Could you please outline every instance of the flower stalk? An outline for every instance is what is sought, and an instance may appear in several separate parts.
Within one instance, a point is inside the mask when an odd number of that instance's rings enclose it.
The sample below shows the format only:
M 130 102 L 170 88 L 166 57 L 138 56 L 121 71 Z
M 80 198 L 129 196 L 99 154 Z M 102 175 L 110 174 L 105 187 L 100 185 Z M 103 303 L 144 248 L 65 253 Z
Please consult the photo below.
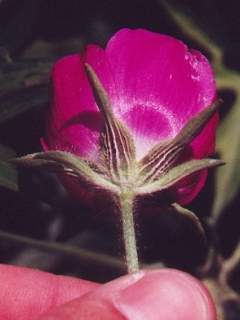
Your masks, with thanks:
M 137 249 L 136 238 L 134 218 L 134 201 L 135 195 L 131 190 L 127 189 L 122 191 L 119 197 L 120 210 L 121 214 L 122 224 L 122 230 L 125 250 L 125 254 L 128 271 L 130 273 L 136 272 L 139 270 L 139 266 Z
M 105 164 L 107 168 L 112 181 L 118 185 L 119 189 L 117 204 L 120 212 L 122 225 L 122 232 L 124 244 L 126 261 L 128 273 L 138 272 L 139 266 L 136 241 L 134 217 L 134 201 L 135 195 L 132 187 L 127 186 L 132 185 L 132 181 L 135 177 L 135 147 L 131 136 L 128 131 L 118 119 L 114 115 L 110 100 L 100 80 L 91 66 L 86 63 L 85 67 L 99 110 L 102 114 L 105 120 L 105 130 L 102 148 L 105 160 Z

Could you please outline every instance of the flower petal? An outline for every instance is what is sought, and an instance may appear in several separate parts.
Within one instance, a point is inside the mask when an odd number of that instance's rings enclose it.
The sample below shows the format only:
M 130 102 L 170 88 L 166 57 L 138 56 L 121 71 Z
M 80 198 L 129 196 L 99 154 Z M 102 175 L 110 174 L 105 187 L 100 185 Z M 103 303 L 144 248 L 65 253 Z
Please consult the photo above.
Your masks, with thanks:
M 98 155 L 99 141 L 100 133 L 103 127 L 103 120 L 95 101 L 85 70 L 84 64 L 87 63 L 91 65 L 97 73 L 110 96 L 116 93 L 113 80 L 111 74 L 109 64 L 104 50 L 96 45 L 89 45 L 83 55 L 76 54 L 62 58 L 55 64 L 52 71 L 53 89 L 53 95 L 51 111 L 48 117 L 46 132 L 46 138 L 41 140 L 44 150 L 53 149 L 66 151 L 74 153 L 91 160 L 96 160 Z
M 115 82 L 113 77 L 113 73 L 107 56 L 105 50 L 96 45 L 89 45 L 84 55 L 84 62 L 90 65 L 93 69 L 97 75 L 106 91 L 110 99 L 111 100 L 115 99 L 115 101 L 118 97 L 118 93 L 116 90 Z
M 190 203 L 195 198 L 205 185 L 208 173 L 207 170 L 202 170 L 201 172 L 193 174 L 190 176 L 184 179 L 168 190 L 169 194 L 172 199 L 173 203 L 174 201 L 182 205 L 186 205 Z
M 174 137 L 190 118 L 212 103 L 216 95 L 216 89 L 213 74 L 206 58 L 196 51 L 191 51 L 180 41 L 168 36 L 158 34 L 140 29 L 136 30 L 123 29 L 114 36 L 109 42 L 106 51 L 113 71 L 119 96 L 114 98 L 114 106 L 115 110 L 128 126 L 134 135 L 138 158 L 141 158 L 156 142 Z M 216 126 L 216 119 L 213 119 L 193 143 L 193 155 L 201 156 L 213 151 L 214 141 L 214 133 L 212 128 Z M 206 142 L 206 135 L 209 143 Z
M 52 71 L 53 89 L 53 96 L 52 103 L 48 117 L 46 129 L 45 148 L 67 151 L 84 156 L 94 157 L 96 152 L 98 138 L 102 120 L 96 108 L 94 100 L 91 93 L 91 89 L 88 83 L 84 70 L 83 58 L 79 54 L 75 54 L 66 57 L 58 61 L 54 66 Z

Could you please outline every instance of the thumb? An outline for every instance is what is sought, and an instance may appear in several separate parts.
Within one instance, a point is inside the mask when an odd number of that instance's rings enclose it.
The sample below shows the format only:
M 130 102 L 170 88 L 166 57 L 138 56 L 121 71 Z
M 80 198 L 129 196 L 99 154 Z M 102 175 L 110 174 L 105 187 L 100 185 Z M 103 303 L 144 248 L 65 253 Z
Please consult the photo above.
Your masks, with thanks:
M 39 320 L 53 320 L 57 319 L 80 320 L 147 320 L 158 320 L 162 319 L 167 320 L 216 320 L 215 308 L 209 294 L 205 288 L 198 280 L 183 272 L 172 269 L 161 269 L 163 270 L 142 271 L 119 278 L 90 292 L 85 295 L 55 309 L 39 318 Z

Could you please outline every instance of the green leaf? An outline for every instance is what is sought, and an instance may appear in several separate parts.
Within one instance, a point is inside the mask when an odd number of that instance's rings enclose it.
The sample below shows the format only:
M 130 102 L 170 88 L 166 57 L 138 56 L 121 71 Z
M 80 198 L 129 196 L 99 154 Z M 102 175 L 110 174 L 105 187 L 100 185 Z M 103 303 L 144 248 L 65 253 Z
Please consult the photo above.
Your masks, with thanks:
M 217 88 L 221 90 L 229 90 L 234 92 L 236 96 L 235 102 L 228 114 L 220 124 L 217 136 L 217 151 L 222 159 L 228 164 L 223 168 L 219 168 L 216 173 L 215 193 L 212 216 L 212 221 L 216 221 L 227 205 L 232 201 L 239 191 L 240 187 L 240 143 L 239 139 L 240 133 L 240 127 L 239 123 L 240 119 L 240 72 L 230 69 L 224 65 L 224 42 L 220 45 L 204 31 L 199 26 L 199 19 L 193 19 L 193 15 L 187 14 L 187 8 L 182 5 L 175 4 L 171 1 L 160 0 L 168 13 L 175 23 L 188 38 L 196 42 L 201 47 L 208 51 L 211 55 L 217 81 Z M 218 32 L 215 32 L 215 39 Z M 214 30 L 214 25 L 211 26 Z M 226 36 L 226 34 L 221 36 Z
M 195 226 L 201 236 L 202 238 L 203 236 L 204 241 L 206 241 L 205 232 L 199 219 L 196 215 L 196 214 L 191 211 L 190 210 L 183 207 L 176 203 L 173 203 L 171 206 L 184 218 L 186 218 L 192 222 Z
M 240 74 L 236 72 L 224 69 L 223 69 L 217 78 L 218 88 L 226 90 L 233 90 L 237 96 L 234 104 L 220 125 L 217 137 L 217 151 L 219 152 L 220 156 L 228 164 L 223 168 L 219 169 L 216 174 L 216 181 L 215 196 L 213 208 L 213 220 L 217 220 L 223 210 L 233 199 L 238 192 L 240 187 L 240 127 L 239 123 L 240 119 Z
M 201 47 L 205 48 L 210 53 L 212 57 L 212 61 L 215 66 L 216 67 L 222 63 L 223 57 L 223 53 L 222 49 L 213 39 L 209 37 L 207 33 L 203 31 L 197 23 L 195 19 L 186 12 L 183 5 L 177 5 L 170 1 L 166 0 L 160 0 L 160 3 L 163 5 L 170 16 L 183 33 L 190 39 L 196 42 Z
M 12 149 L 11 148 L 4 145 L 0 144 L 0 159 L 3 160 L 7 160 L 11 158 L 16 156 L 16 152 Z
M 8 120 L 34 107 L 47 103 L 48 99 L 48 76 L 51 65 L 49 61 L 22 60 L 16 62 L 0 65 L 0 123 Z
M 14 191 L 18 191 L 17 171 L 16 170 L 7 160 L 15 156 L 15 152 L 11 149 L 2 145 L 0 145 L 0 186 L 3 187 L 7 188 Z
M 47 103 L 48 99 L 48 88 L 39 86 L 41 87 L 34 87 L 23 90 L 19 90 L 2 96 L 0 96 L 0 124 L 30 109 Z
M 15 90 L 24 89 L 37 84 L 40 85 L 48 85 L 49 79 L 49 72 L 53 62 L 45 59 L 43 60 L 35 59 L 27 60 L 19 60 L 9 63 L 0 63 L 0 95 L 11 92 Z M 31 80 L 34 78 L 35 83 L 31 84 Z

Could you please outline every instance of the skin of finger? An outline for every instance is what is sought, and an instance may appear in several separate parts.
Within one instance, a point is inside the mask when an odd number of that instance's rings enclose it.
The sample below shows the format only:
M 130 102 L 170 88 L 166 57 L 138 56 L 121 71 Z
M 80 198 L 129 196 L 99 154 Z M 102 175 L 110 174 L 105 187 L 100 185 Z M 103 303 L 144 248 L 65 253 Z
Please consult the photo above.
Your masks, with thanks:
M 44 313 L 51 308 L 65 303 L 75 298 L 83 295 L 99 286 L 99 284 L 75 278 L 63 276 L 58 276 L 37 270 L 32 269 L 0 264 L 0 320 L 34 320 L 39 317 L 40 314 Z
M 138 273 L 120 278 L 98 288 L 85 295 L 66 304 L 52 310 L 47 314 L 44 315 L 37 320 L 52 320 L 61 319 L 76 320 L 134 320 L 194 320 L 216 320 L 216 314 L 214 305 L 210 296 L 206 289 L 198 280 L 183 272 L 171 269 L 165 269 L 153 271 L 142 271 Z

